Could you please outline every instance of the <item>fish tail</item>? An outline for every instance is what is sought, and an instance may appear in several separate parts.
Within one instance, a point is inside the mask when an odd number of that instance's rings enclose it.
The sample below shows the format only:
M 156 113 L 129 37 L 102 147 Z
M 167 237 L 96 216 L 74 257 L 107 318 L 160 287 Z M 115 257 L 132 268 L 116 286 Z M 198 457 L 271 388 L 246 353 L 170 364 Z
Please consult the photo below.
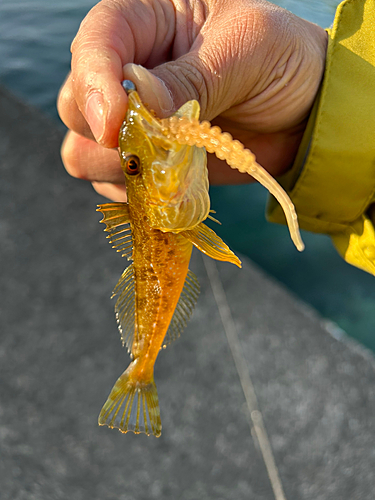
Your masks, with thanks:
M 158 438 L 161 434 L 161 427 L 160 412 L 156 385 L 153 378 L 147 381 L 135 380 L 131 374 L 132 363 L 128 368 L 117 380 L 109 396 L 100 413 L 98 421 L 99 425 L 106 425 L 112 428 L 117 428 L 124 433 L 131 431 L 137 434 L 144 433 L 148 435 L 152 434 Z

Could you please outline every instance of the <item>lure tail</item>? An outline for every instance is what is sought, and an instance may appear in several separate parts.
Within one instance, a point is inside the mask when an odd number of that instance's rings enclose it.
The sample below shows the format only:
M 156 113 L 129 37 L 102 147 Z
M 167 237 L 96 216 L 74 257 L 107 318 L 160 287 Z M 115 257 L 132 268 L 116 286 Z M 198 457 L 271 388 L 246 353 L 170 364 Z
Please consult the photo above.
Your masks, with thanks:
M 144 433 L 148 435 L 152 434 L 158 438 L 161 434 L 161 427 L 160 413 L 156 386 L 153 378 L 148 381 L 142 381 L 136 380 L 132 375 L 132 367 L 133 363 L 131 363 L 126 371 L 117 380 L 109 396 L 100 413 L 98 421 L 99 425 L 106 425 L 112 428 L 117 428 L 124 433 L 131 431 L 137 434 Z

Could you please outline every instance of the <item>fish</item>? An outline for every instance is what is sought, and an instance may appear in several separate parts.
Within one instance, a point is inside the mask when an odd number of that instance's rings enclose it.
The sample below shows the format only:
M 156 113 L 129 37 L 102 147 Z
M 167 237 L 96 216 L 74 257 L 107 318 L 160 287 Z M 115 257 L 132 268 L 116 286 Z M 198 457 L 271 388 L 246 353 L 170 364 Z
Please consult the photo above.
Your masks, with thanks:
M 200 290 L 199 282 L 189 267 L 193 246 L 213 259 L 228 262 L 241 268 L 241 261 L 218 235 L 203 222 L 213 218 L 208 190 L 207 151 L 227 161 L 230 166 L 251 175 L 260 182 L 277 198 L 284 210 L 292 239 L 299 250 L 304 250 L 294 206 L 285 192 L 263 167 L 256 162 L 254 155 L 239 142 L 207 121 L 199 122 L 200 107 L 196 100 L 188 101 L 169 118 L 160 119 L 143 104 L 132 82 L 124 81 L 123 85 L 128 94 L 128 111 L 119 133 L 119 153 L 127 191 L 128 203 L 110 203 L 98 205 L 109 241 L 115 249 L 130 261 L 113 291 L 112 297 L 116 297 L 115 312 L 122 341 L 130 353 L 131 362 L 115 383 L 99 415 L 98 423 L 124 432 L 143 433 L 160 437 L 162 428 L 157 390 L 154 378 L 154 366 L 159 352 L 180 336 L 192 315 Z
M 180 335 L 190 319 L 200 291 L 198 280 L 189 268 L 189 264 L 193 246 L 215 259 L 229 262 L 241 267 L 241 262 L 215 232 L 202 222 L 210 217 L 210 201 L 208 193 L 208 179 L 205 150 L 194 145 L 182 145 L 174 139 L 168 139 L 163 132 L 163 123 L 148 110 L 135 90 L 128 94 L 129 103 L 126 117 L 119 134 L 119 152 L 127 190 L 128 203 L 110 203 L 99 205 L 98 209 L 102 214 L 110 242 L 115 249 L 130 261 L 113 291 L 112 297 L 116 297 L 115 312 L 123 344 L 128 348 L 131 356 L 131 363 L 116 382 L 99 415 L 99 425 L 106 425 L 124 432 L 152 434 L 157 437 L 161 434 L 161 422 L 157 390 L 154 378 L 154 365 L 161 348 L 165 348 Z M 199 117 L 199 104 L 195 101 L 189 101 L 176 112 L 176 116 L 191 120 Z

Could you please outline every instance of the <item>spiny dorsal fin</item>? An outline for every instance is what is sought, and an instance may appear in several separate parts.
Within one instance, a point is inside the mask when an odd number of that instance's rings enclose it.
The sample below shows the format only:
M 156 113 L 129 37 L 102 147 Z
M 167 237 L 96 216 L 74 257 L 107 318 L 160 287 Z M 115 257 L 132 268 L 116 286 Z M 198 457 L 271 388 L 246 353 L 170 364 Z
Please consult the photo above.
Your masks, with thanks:
M 106 204 L 98 205 L 97 211 L 101 212 L 103 215 L 103 219 L 99 222 L 103 222 L 107 225 L 107 230 L 116 227 L 121 224 L 125 224 L 130 222 L 129 207 L 128 203 L 108 203 Z
M 182 231 L 180 234 L 188 239 L 195 246 L 201 251 L 210 257 L 216 260 L 229 262 L 241 267 L 241 262 L 238 258 L 229 248 L 215 232 L 203 223 L 201 223 L 190 230 Z
M 123 344 L 127 346 L 128 352 L 131 352 L 134 339 L 135 321 L 135 291 L 134 268 L 131 263 L 124 271 L 112 294 L 112 298 L 117 295 L 118 297 L 115 306 L 115 312 L 119 330 Z
M 186 277 L 183 289 L 167 332 L 162 347 L 164 348 L 179 337 L 186 326 L 192 314 L 200 292 L 200 285 L 194 273 L 189 270 Z
M 130 225 L 129 207 L 127 203 L 107 203 L 109 204 L 98 205 L 97 211 L 99 211 L 103 214 L 103 218 L 100 222 L 106 223 L 106 227 L 105 231 L 109 233 L 107 237 L 115 250 L 122 253 L 122 257 L 126 257 L 131 261 L 132 251 L 132 238 Z

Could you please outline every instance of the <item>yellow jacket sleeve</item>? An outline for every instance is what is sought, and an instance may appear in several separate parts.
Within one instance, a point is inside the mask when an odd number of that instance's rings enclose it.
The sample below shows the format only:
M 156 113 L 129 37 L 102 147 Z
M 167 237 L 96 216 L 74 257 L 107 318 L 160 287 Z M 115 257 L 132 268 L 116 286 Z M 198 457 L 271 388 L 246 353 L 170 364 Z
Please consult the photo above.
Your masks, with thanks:
M 338 7 L 332 28 L 328 32 L 329 38 L 325 73 L 320 92 L 313 109 L 293 167 L 280 181 L 295 204 L 301 228 L 311 231 L 329 234 L 339 252 L 347 262 L 375 275 L 375 231 L 372 216 L 372 205 L 375 201 L 375 0 L 345 0 Z M 272 198 L 268 208 L 268 217 L 270 221 L 285 223 L 285 219 L 279 205 Z

